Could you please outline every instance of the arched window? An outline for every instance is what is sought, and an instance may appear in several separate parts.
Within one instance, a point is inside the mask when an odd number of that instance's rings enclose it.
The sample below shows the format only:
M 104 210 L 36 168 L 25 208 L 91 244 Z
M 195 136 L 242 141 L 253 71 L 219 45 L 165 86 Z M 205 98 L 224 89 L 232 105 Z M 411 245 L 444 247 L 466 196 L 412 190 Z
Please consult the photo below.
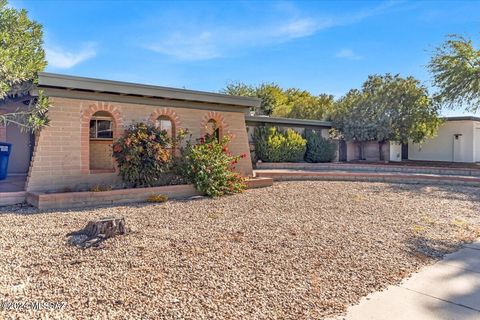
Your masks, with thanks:
M 218 125 L 217 121 L 213 120 L 215 119 L 211 119 L 207 122 L 206 127 L 206 134 L 214 136 L 217 141 L 219 141 L 221 137 L 220 128 Z
M 90 170 L 114 170 L 112 152 L 114 120 L 112 115 L 106 111 L 98 111 L 92 115 L 90 120 L 89 141 L 90 139 L 89 148 L 89 164 Z
M 162 130 L 166 131 L 168 136 L 171 138 L 173 138 L 175 134 L 175 127 L 173 122 L 172 119 L 167 116 L 163 115 L 159 117 L 158 117 L 156 121 L 156 124 L 159 129 Z
M 113 140 L 113 128 L 112 124 L 113 122 L 113 118 L 109 112 L 103 111 L 99 111 L 94 113 L 90 121 L 90 140 Z

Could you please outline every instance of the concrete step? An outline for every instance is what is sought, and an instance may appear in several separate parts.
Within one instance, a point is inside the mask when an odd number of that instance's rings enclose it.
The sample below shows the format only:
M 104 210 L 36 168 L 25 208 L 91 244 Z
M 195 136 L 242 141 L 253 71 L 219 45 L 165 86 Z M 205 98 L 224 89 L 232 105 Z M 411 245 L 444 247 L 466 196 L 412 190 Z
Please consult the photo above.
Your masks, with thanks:
M 442 167 L 432 166 L 410 165 L 378 164 L 343 163 L 257 163 L 256 166 L 258 170 L 277 169 L 297 170 L 320 171 L 336 171 L 371 172 L 389 172 L 412 173 L 417 173 L 441 175 L 470 176 L 480 177 L 480 168 L 462 168 Z
M 321 180 L 344 181 L 359 181 L 382 182 L 404 183 L 415 184 L 436 184 L 453 185 L 480 186 L 480 177 L 465 176 L 457 175 L 441 175 L 417 173 L 387 172 L 373 172 L 351 171 L 324 171 L 274 169 L 270 170 L 254 170 L 256 177 L 267 177 L 271 178 L 275 181 L 298 180 Z

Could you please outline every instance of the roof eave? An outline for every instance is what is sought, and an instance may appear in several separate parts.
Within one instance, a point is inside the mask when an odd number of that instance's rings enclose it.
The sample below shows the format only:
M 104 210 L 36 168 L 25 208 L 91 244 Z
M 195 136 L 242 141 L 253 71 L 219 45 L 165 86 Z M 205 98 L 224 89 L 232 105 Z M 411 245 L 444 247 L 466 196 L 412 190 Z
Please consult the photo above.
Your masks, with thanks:
M 232 105 L 247 108 L 260 107 L 261 100 L 256 98 L 235 96 L 206 92 L 157 86 L 115 81 L 81 77 L 41 72 L 39 73 L 38 88 L 61 88 L 69 90 L 85 90 L 100 93 L 104 93 L 124 95 L 130 95 L 177 100 L 193 101 L 218 104 Z
M 255 116 L 245 116 L 246 122 L 262 123 L 277 124 L 281 124 L 295 126 L 323 127 L 328 128 L 332 127 L 332 123 L 328 121 L 318 120 L 305 119 L 283 118 L 277 117 Z

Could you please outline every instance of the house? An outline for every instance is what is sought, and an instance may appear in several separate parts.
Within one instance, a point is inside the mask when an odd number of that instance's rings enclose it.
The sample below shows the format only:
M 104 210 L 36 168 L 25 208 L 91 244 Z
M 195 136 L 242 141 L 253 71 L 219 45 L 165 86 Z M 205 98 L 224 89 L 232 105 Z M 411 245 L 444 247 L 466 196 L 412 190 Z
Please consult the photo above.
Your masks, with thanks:
M 408 160 L 434 161 L 457 162 L 471 163 L 480 162 L 480 117 L 466 116 L 459 117 L 448 117 L 444 118 L 445 121 L 439 128 L 436 136 L 420 144 L 408 143 Z
M 230 96 L 221 94 L 89 78 L 46 73 L 40 73 L 36 90 L 41 90 L 49 99 L 51 106 L 48 112 L 50 124 L 34 136 L 28 133 L 21 132 L 17 126 L 0 127 L 0 141 L 5 141 L 13 144 L 9 168 L 9 176 L 20 191 L 33 192 L 46 192 L 68 190 L 86 190 L 91 186 L 97 184 L 115 185 L 121 183 L 112 155 L 112 142 L 121 136 L 125 129 L 134 122 L 148 122 L 156 124 L 173 136 L 181 129 L 188 129 L 195 139 L 216 128 L 218 135 L 232 134 L 233 138 L 228 146 L 233 154 L 247 154 L 247 157 L 240 160 L 236 168 L 244 176 L 252 176 L 252 166 L 249 154 L 248 138 L 245 123 L 245 116 L 251 109 L 259 106 L 260 100 L 255 98 Z M 16 102 L 0 105 L 0 114 L 24 108 L 29 96 Z

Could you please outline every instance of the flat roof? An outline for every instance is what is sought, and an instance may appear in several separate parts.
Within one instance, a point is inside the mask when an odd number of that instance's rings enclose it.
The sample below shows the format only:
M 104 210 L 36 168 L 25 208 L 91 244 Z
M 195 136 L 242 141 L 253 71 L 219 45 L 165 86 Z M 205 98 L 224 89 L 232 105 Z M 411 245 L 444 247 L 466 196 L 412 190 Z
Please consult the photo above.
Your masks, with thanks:
M 261 123 L 268 123 L 280 125 L 284 125 L 304 127 L 323 127 L 328 128 L 332 127 L 332 123 L 330 121 L 318 120 L 303 119 L 285 118 L 276 117 L 260 116 L 245 116 L 246 122 Z
M 479 121 L 480 123 L 480 117 L 472 116 L 453 116 L 451 117 L 443 117 L 442 119 L 446 120 L 447 121 Z
M 256 107 L 260 106 L 261 99 L 251 97 L 235 96 L 223 94 L 199 91 L 166 87 L 142 84 L 100 79 L 75 76 L 58 74 L 43 72 L 38 73 L 38 89 L 48 88 L 59 89 L 65 89 L 71 91 L 84 91 L 105 94 L 114 94 L 124 96 L 130 96 L 192 101 L 219 104 L 232 105 L 247 108 Z

